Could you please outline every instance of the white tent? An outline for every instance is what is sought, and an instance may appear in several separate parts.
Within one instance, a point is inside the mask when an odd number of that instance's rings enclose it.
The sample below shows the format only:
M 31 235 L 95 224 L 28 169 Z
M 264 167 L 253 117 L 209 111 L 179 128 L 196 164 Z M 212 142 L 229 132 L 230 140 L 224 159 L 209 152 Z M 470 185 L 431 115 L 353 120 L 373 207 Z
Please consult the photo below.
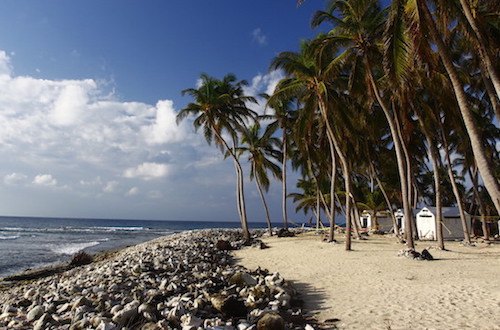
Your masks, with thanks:
M 385 232 L 389 232 L 393 227 L 392 220 L 390 216 L 389 211 L 381 212 L 376 213 L 377 216 L 378 228 L 377 227 L 375 221 L 374 211 L 370 210 L 365 210 L 360 214 L 361 227 L 365 229 L 370 229 L 377 230 Z
M 463 239 L 464 237 L 463 229 L 460 218 L 458 207 L 442 207 L 442 230 L 444 239 Z M 437 239 L 436 230 L 436 207 L 423 207 L 416 215 L 416 223 L 418 235 L 420 239 L 435 240 Z M 465 213 L 468 227 L 467 231 L 470 232 L 471 225 L 470 227 L 471 218 L 469 214 Z

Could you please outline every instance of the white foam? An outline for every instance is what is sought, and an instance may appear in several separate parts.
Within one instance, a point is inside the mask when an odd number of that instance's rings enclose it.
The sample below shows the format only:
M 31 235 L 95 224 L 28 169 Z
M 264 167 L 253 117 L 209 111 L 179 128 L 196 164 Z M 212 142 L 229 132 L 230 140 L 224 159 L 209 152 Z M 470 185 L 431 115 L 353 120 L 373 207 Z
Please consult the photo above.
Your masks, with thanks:
M 20 237 L 21 236 L 0 236 L 0 240 L 14 240 Z
M 54 252 L 58 254 L 61 254 L 72 255 L 89 247 L 95 246 L 100 244 L 100 243 L 96 241 L 91 241 L 93 242 L 72 243 L 68 244 L 54 245 L 49 248 Z

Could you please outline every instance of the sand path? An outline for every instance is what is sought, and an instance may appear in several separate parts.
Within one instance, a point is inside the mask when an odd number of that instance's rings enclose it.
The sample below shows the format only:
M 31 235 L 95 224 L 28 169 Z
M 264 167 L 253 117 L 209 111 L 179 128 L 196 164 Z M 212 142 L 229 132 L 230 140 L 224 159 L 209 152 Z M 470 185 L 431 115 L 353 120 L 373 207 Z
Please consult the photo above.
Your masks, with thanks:
M 447 242 L 446 247 L 451 251 L 429 250 L 437 260 L 431 261 L 420 261 L 397 257 L 397 252 L 403 247 L 392 238 L 383 236 L 372 236 L 366 241 L 353 241 L 353 251 L 345 251 L 343 244 L 329 244 L 321 241 L 319 235 L 308 233 L 291 238 L 265 238 L 264 242 L 269 245 L 270 249 L 247 248 L 235 252 L 235 256 L 240 264 L 252 269 L 258 266 L 279 272 L 287 279 L 293 281 L 300 291 L 308 293 L 303 298 L 307 309 L 314 313 L 319 321 L 336 318 L 341 320 L 333 324 L 343 329 L 500 329 L 500 243 L 488 246 L 481 244 L 474 248 L 461 246 L 458 242 Z M 435 242 L 417 242 L 416 249 L 420 251 L 425 248 L 435 246 Z

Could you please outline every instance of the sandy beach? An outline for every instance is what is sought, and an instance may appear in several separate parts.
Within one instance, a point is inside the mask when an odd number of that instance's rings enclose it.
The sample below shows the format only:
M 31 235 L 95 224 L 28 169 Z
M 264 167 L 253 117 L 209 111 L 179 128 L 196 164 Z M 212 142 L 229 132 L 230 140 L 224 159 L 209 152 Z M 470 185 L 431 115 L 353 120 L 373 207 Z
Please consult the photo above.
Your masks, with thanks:
M 339 320 L 325 323 L 325 327 L 350 329 L 500 329 L 500 243 L 488 245 L 479 243 L 474 247 L 466 247 L 457 242 L 446 242 L 447 252 L 434 249 L 436 242 L 422 241 L 416 243 L 417 252 L 430 247 L 430 252 L 436 260 L 426 261 L 409 259 L 397 256 L 397 252 L 403 248 L 393 237 L 376 235 L 371 236 L 366 240 L 353 240 L 353 251 L 345 251 L 343 244 L 324 243 L 316 233 L 304 233 L 295 237 L 287 238 L 270 237 L 263 239 L 270 249 L 248 248 L 233 252 L 239 264 L 253 270 L 259 266 L 279 273 L 294 284 L 303 294 L 304 306 L 321 322 L 335 319 Z M 336 238 L 343 242 L 341 235 Z

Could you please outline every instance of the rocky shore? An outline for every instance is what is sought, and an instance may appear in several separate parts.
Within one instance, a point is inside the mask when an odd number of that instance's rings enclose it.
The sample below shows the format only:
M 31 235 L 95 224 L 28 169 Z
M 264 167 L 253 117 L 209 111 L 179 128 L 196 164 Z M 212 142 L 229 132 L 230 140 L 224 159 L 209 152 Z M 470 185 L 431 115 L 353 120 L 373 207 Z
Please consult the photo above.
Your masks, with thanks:
M 25 329 L 182 329 L 186 330 L 197 329 L 313 329 L 302 313 L 295 289 L 277 273 L 273 273 L 260 269 L 252 271 L 233 264 L 229 250 L 240 248 L 244 243 L 238 230 L 210 229 L 183 232 L 124 249 L 106 259 L 34 280 L 3 283 L 3 287 L 0 291 L 0 328 Z M 260 244 L 258 238 L 264 231 L 252 231 L 253 244 Z

